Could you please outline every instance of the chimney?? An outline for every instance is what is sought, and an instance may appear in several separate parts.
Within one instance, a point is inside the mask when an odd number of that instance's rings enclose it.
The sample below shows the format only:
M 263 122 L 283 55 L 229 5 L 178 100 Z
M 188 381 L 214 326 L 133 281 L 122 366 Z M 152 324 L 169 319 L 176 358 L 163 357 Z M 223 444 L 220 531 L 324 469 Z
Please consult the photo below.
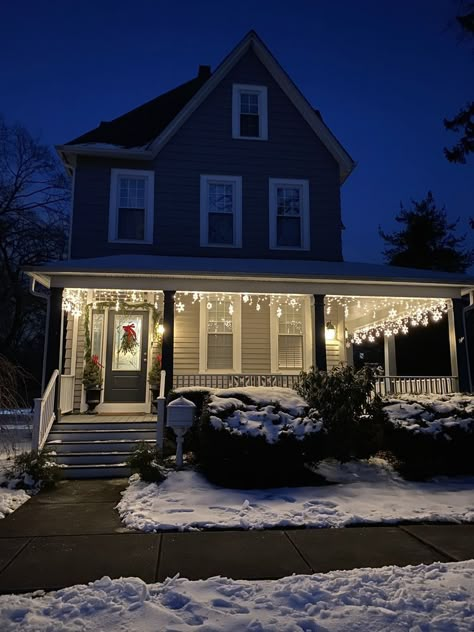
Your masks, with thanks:
M 211 67 L 208 65 L 199 65 L 198 72 L 198 77 L 201 78 L 208 79 L 211 75 Z

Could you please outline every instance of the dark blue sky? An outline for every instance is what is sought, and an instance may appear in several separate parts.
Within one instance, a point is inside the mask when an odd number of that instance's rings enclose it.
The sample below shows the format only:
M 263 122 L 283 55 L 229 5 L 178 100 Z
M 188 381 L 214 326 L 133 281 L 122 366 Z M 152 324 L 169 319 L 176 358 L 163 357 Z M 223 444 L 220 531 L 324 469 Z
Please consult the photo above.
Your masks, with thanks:
M 474 157 L 465 165 L 453 166 L 444 159 L 442 147 L 455 141 L 455 135 L 444 130 L 443 117 L 450 116 L 474 96 L 474 57 L 471 45 L 460 42 L 453 20 L 460 3 L 456 0 L 404 0 L 400 2 L 365 0 L 221 1 L 188 2 L 81 0 L 77 2 L 24 0 L 3 3 L 0 20 L 0 110 L 9 122 L 19 121 L 46 143 L 60 144 L 195 76 L 199 62 L 215 67 L 248 30 L 254 28 L 311 103 L 322 111 L 325 121 L 359 165 L 342 189 L 345 259 L 381 263 L 382 243 L 377 233 L 378 224 L 392 230 L 400 202 L 423 198 L 430 188 L 438 202 L 446 204 L 450 218 L 461 217 L 460 232 L 467 232 L 472 246 L 472 232 L 468 229 L 467 218 L 474 213 Z

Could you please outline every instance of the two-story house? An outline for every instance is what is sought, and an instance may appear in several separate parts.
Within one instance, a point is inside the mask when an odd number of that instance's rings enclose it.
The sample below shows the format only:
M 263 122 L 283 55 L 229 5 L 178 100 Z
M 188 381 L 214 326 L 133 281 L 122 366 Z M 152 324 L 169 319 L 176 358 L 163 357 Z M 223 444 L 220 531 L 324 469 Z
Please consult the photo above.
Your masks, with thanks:
M 464 295 L 474 290 L 473 280 L 460 275 L 342 262 L 340 189 L 356 164 L 254 31 L 250 31 L 213 72 L 208 66 L 200 66 L 198 76 L 149 102 L 56 148 L 74 181 L 69 258 L 28 271 L 33 280 L 51 288 L 45 373 L 46 383 L 56 368 L 61 375 L 61 407 L 64 411 L 85 411 L 82 377 L 85 338 L 103 369 L 104 384 L 97 412 L 147 413 L 151 407 L 146 371 L 160 343 L 167 387 L 191 385 L 290 385 L 300 370 L 315 365 L 323 369 L 352 359 L 352 345 L 384 336 L 386 381 L 380 381 L 380 389 L 407 388 L 450 390 L 470 388 L 464 326 Z M 418 327 L 443 317 L 449 319 L 452 375 L 416 382 L 397 376 L 393 340 Z M 133 328 L 133 350 L 124 353 L 123 338 Z

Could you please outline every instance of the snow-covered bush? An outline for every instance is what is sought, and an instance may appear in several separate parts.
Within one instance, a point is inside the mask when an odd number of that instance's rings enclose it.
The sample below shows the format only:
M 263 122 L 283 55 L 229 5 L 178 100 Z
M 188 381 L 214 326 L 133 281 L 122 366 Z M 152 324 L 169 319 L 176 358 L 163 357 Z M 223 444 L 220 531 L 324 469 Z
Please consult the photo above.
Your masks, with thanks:
M 51 450 L 46 447 L 38 451 L 34 450 L 18 454 L 14 457 L 12 466 L 5 473 L 6 478 L 14 484 L 16 488 L 30 489 L 35 488 L 44 489 L 54 486 L 60 478 L 61 472 L 61 468 L 51 459 Z
M 216 483 L 231 487 L 268 487 L 309 483 L 314 484 L 318 480 L 304 465 L 308 462 L 318 462 L 324 455 L 324 436 L 322 420 L 316 410 L 310 410 L 305 401 L 290 389 L 249 387 L 230 389 L 216 390 L 209 394 L 198 427 L 197 455 L 199 466 L 209 479 Z
M 400 473 L 406 478 L 415 480 L 424 479 L 438 475 L 474 474 L 474 397 L 460 394 L 433 396 L 422 395 L 398 397 L 384 401 L 384 410 L 388 416 L 385 433 L 385 448 L 395 456 L 395 464 Z
M 296 390 L 311 406 L 318 409 L 328 433 L 328 456 L 334 457 L 341 461 L 347 461 L 353 458 L 362 457 L 366 458 L 382 447 L 382 439 L 385 417 L 378 397 L 373 397 L 375 382 L 375 374 L 368 366 L 357 371 L 349 366 L 342 364 L 328 371 L 320 371 L 313 367 L 307 372 L 301 371 Z
M 139 474 L 141 479 L 146 482 L 152 482 L 159 483 L 166 479 L 166 470 L 161 464 L 161 454 L 155 445 L 151 445 L 145 442 L 141 442 L 132 453 L 127 462 L 132 471 Z

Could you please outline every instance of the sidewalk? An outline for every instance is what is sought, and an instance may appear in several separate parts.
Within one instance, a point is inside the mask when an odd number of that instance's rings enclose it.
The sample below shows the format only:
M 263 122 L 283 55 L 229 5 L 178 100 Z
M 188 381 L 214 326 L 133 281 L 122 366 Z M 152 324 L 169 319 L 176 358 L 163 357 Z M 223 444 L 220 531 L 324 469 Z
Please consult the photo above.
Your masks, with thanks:
M 115 507 L 126 484 L 126 480 L 63 481 L 57 489 L 37 495 L 0 523 L 0 593 L 56 589 L 79 583 L 86 583 L 107 575 L 113 578 L 137 576 L 148 582 L 160 581 L 177 573 L 190 579 L 203 579 L 217 575 L 238 579 L 277 579 L 289 575 L 367 567 L 457 561 L 474 558 L 474 525 L 410 525 L 337 529 L 307 529 L 251 531 L 219 531 L 149 534 L 134 533 L 122 527 Z

